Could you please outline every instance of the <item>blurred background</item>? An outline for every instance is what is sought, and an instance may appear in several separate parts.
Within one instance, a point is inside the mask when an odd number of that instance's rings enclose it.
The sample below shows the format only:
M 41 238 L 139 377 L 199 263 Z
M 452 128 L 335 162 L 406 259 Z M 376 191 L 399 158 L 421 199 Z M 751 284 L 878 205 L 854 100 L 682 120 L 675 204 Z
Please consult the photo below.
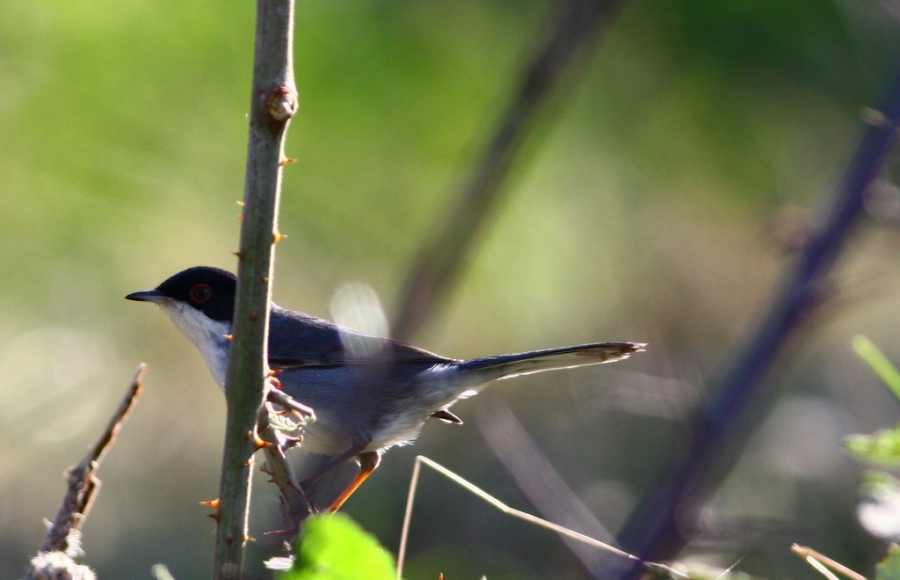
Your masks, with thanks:
M 859 111 L 874 102 L 900 48 L 895 4 L 838 0 L 758 1 L 632 0 L 554 95 L 446 300 L 413 341 L 443 355 L 464 358 L 602 340 L 647 341 L 648 351 L 621 363 L 506 380 L 453 408 L 465 425 L 428 424 L 416 446 L 391 450 L 374 476 L 346 505 L 346 511 L 395 552 L 413 458 L 424 453 L 516 508 L 539 511 L 492 451 L 514 415 L 531 442 L 516 434 L 506 452 L 542 455 L 569 489 L 545 492 L 588 513 L 614 535 L 670 458 L 706 389 L 761 318 L 790 259 L 830 194 L 863 127 Z M 0 578 L 15 578 L 35 553 L 64 493 L 63 470 L 77 462 L 105 424 L 139 361 L 150 364 L 145 393 L 99 472 L 104 485 L 84 530 L 85 560 L 103 578 L 150 578 L 150 565 L 163 561 L 179 580 L 209 577 L 215 524 L 197 502 L 217 496 L 225 404 L 197 352 L 158 309 L 122 300 L 126 293 L 153 287 L 174 272 L 200 263 L 234 270 L 243 182 L 254 23 L 253 2 L 10 0 L 0 6 Z M 548 1 L 300 1 L 297 6 L 296 77 L 302 106 L 290 129 L 282 203 L 274 295 L 280 305 L 329 318 L 332 295 L 348 281 L 369 284 L 392 314 L 412 260 L 441 223 L 557 8 Z M 703 507 L 700 523 L 682 557 L 769 577 L 817 577 L 788 547 L 794 542 L 810 545 L 866 575 L 883 555 L 884 543 L 865 534 L 853 516 L 861 467 L 840 448 L 843 435 L 892 426 L 898 406 L 848 346 L 852 335 L 865 333 L 895 361 L 900 360 L 900 260 L 896 189 L 887 188 L 877 216 L 851 238 L 834 277 L 835 300 L 773 369 L 742 433 L 741 457 Z M 407 578 L 587 578 L 589 568 L 554 535 L 506 517 L 441 477 L 425 471 L 415 503 Z M 281 526 L 273 487 L 256 480 L 247 578 L 270 578 L 259 562 L 278 552 L 279 541 L 262 535 Z

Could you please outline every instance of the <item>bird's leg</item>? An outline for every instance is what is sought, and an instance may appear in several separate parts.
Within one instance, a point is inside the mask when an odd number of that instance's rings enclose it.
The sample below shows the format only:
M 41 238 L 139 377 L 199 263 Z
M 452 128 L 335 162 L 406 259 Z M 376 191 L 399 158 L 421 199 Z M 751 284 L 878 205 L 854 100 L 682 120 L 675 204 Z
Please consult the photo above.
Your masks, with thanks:
M 350 449 L 346 452 L 336 457 L 319 470 L 303 480 L 300 484 L 302 491 L 308 491 L 310 487 L 316 483 L 320 478 L 341 464 L 360 454 L 367 444 L 355 446 Z
M 343 504 L 369 476 L 378 467 L 380 460 L 380 456 L 378 452 L 366 452 L 358 454 L 358 458 L 360 465 L 360 470 L 357 475 L 332 504 L 329 508 L 330 513 L 338 511 Z

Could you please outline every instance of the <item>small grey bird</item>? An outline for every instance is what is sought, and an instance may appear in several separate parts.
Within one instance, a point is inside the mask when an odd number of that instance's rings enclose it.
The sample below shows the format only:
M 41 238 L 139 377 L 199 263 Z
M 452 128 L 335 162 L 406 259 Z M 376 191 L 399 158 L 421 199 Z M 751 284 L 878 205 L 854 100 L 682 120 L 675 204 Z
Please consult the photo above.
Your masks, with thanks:
M 304 490 L 337 465 L 356 457 L 361 467 L 357 476 L 329 507 L 335 512 L 378 465 L 382 453 L 392 446 L 412 443 L 429 416 L 453 423 L 462 422 L 447 409 L 459 400 L 478 393 L 490 381 L 531 373 L 622 360 L 646 345 L 635 343 L 595 343 L 468 360 L 447 358 L 394 340 L 367 335 L 306 314 L 271 305 L 268 351 L 270 368 L 279 370 L 278 378 L 285 393 L 314 409 L 317 419 L 305 428 L 302 448 L 335 458 L 302 483 Z M 177 273 L 152 290 L 130 293 L 126 299 L 156 303 L 197 347 L 219 387 L 224 387 L 235 303 L 236 278 L 231 272 L 209 267 L 195 267 Z

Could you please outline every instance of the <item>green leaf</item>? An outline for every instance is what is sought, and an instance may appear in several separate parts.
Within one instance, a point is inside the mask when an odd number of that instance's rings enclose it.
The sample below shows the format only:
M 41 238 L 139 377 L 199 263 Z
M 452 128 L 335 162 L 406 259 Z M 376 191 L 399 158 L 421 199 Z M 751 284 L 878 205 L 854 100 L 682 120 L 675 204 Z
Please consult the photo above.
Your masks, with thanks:
M 290 570 L 278 576 L 279 580 L 395 580 L 393 557 L 381 547 L 375 538 L 366 532 L 348 517 L 342 514 L 313 516 L 304 524 L 304 530 L 296 550 L 297 556 L 293 566 Z
M 858 335 L 853 338 L 851 343 L 852 347 L 857 353 L 863 359 L 885 384 L 890 392 L 900 401 L 900 372 L 874 344 L 866 336 Z
M 880 430 L 872 435 L 850 435 L 844 438 L 844 445 L 848 452 L 858 459 L 883 467 L 895 467 L 900 465 L 900 426 L 893 429 Z
M 900 546 L 892 543 L 888 550 L 887 556 L 876 566 L 876 575 L 875 580 L 900 580 Z

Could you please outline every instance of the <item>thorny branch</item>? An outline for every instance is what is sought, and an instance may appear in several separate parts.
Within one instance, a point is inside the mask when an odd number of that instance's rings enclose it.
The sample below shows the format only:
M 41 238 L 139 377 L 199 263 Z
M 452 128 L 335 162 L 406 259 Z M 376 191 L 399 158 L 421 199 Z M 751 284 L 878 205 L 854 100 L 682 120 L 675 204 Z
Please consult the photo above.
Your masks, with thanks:
M 147 367 L 143 362 L 138 368 L 125 396 L 106 427 L 85 458 L 77 465 L 67 470 L 68 490 L 57 515 L 40 549 L 42 553 L 57 552 L 68 553 L 71 547 L 70 542 L 73 531 L 77 531 L 86 519 L 100 486 L 100 481 L 94 474 L 106 453 L 115 441 L 116 436 L 132 409 L 143 388 L 143 380 Z M 30 580 L 34 579 L 36 571 L 33 567 L 25 577 Z
M 284 531 L 293 537 L 298 531 L 301 523 L 314 511 L 299 483 L 290 462 L 286 460 L 285 451 L 294 445 L 299 444 L 299 439 L 292 440 L 277 428 L 272 419 L 278 415 L 273 406 L 273 402 L 292 413 L 301 421 L 294 426 L 301 427 L 308 420 L 315 420 L 312 410 L 298 403 L 287 395 L 274 389 L 269 389 L 267 401 L 260 410 L 258 417 L 257 432 L 262 442 L 262 446 L 266 459 L 263 471 L 271 476 L 273 481 L 279 489 L 281 496 L 281 506 L 290 526 Z
M 253 436 L 269 371 L 267 363 L 267 348 L 271 286 L 273 274 L 274 245 L 283 237 L 276 229 L 287 126 L 299 106 L 293 71 L 294 0 L 257 0 L 256 33 L 247 162 L 238 268 L 238 276 L 233 335 L 225 386 L 228 411 L 220 488 L 218 519 L 213 579 L 229 580 L 241 577 L 249 514 L 252 456 L 255 450 Z

